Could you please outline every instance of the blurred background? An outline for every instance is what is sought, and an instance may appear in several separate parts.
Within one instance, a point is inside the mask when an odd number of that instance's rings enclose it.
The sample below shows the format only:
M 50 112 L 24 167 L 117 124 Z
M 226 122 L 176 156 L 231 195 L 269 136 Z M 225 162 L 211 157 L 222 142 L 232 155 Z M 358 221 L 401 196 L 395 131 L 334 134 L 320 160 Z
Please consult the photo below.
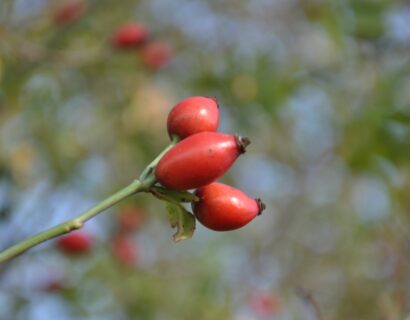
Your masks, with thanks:
M 0 0 L 0 249 L 76 215 L 132 181 L 169 142 L 166 130 L 166 114 L 178 101 L 192 95 L 217 96 L 221 107 L 221 131 L 249 136 L 253 141 L 247 152 L 221 180 L 264 200 L 268 210 L 241 230 L 222 233 L 209 230 L 198 224 L 193 239 L 174 244 L 163 203 L 147 195 L 138 195 L 91 220 L 85 227 L 81 254 L 59 247 L 54 239 L 0 267 L 0 319 L 24 320 L 71 319 L 284 319 L 410 319 L 410 2 L 403 0 L 271 0 L 175 1 L 157 0 L 95 1 Z M 114 37 L 118 29 L 125 24 L 134 22 L 144 29 L 142 41 L 131 48 Z

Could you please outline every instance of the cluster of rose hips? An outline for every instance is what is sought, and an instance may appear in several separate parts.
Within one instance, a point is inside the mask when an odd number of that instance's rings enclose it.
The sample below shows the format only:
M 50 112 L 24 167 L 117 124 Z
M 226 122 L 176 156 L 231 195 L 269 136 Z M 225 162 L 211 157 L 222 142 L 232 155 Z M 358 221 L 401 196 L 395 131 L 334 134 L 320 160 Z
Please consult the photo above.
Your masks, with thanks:
M 133 238 L 133 234 L 140 228 L 144 221 L 144 214 L 142 209 L 138 206 L 134 204 L 129 204 L 122 207 L 118 215 L 117 224 L 116 222 L 117 227 L 113 236 L 111 237 L 110 242 L 112 254 L 117 261 L 126 266 L 134 266 L 137 264 L 139 251 L 137 243 Z M 60 251 L 66 254 L 75 256 L 87 253 L 91 250 L 94 244 L 94 240 L 90 233 L 84 230 L 81 230 L 72 232 L 57 239 L 56 245 Z
M 144 66 L 152 70 L 156 70 L 168 63 L 172 56 L 172 51 L 170 47 L 166 42 L 159 40 L 150 40 L 149 31 L 143 24 L 134 22 L 130 23 L 127 23 L 117 28 L 112 37 L 111 41 L 114 48 L 125 50 L 134 49 L 138 49 L 138 54 Z
M 245 152 L 246 146 L 250 143 L 249 139 L 234 135 L 216 132 L 219 125 L 219 105 L 215 98 L 195 96 L 183 100 L 176 104 L 168 115 L 167 126 L 169 136 L 179 141 L 168 151 L 161 158 L 155 168 L 155 178 L 166 190 L 183 191 L 195 189 L 196 200 L 192 202 L 192 209 L 197 220 L 207 228 L 217 231 L 225 231 L 234 230 L 242 227 L 251 221 L 263 211 L 264 205 L 260 199 L 253 199 L 238 189 L 215 181 L 226 173 L 238 157 Z M 111 241 L 114 256 L 125 265 L 134 265 L 137 259 L 137 247 L 130 234 L 139 228 L 142 223 L 142 216 L 139 210 L 132 206 L 125 206 L 118 217 L 118 231 Z M 75 231 L 58 239 L 57 244 L 62 251 L 72 254 L 88 252 L 92 245 L 92 240 L 89 234 L 83 231 Z
M 219 106 L 217 100 L 213 98 L 196 96 L 188 98 L 176 104 L 169 114 L 167 122 L 168 133 L 170 137 L 178 137 L 181 141 L 172 147 L 160 160 L 155 170 L 155 176 L 158 182 L 167 189 L 183 191 L 183 190 L 196 189 L 195 194 L 199 199 L 192 203 L 193 214 L 202 224 L 210 229 L 218 231 L 225 231 L 237 229 L 247 224 L 263 211 L 264 205 L 260 199 L 253 199 L 241 191 L 228 185 L 216 182 L 216 180 L 223 176 L 241 154 L 245 152 L 246 146 L 251 142 L 247 139 L 239 136 L 216 132 L 219 124 Z
M 111 38 L 111 44 L 115 49 L 128 50 L 137 49 L 138 56 L 144 66 L 153 71 L 157 70 L 167 64 L 173 56 L 172 50 L 168 43 L 161 40 L 152 40 L 150 36 L 148 28 L 144 24 L 133 22 L 120 25 L 114 32 Z M 74 21 L 81 17 L 87 9 L 87 3 L 83 0 L 72 0 L 57 8 L 53 15 L 54 21 L 57 25 L 65 25 Z

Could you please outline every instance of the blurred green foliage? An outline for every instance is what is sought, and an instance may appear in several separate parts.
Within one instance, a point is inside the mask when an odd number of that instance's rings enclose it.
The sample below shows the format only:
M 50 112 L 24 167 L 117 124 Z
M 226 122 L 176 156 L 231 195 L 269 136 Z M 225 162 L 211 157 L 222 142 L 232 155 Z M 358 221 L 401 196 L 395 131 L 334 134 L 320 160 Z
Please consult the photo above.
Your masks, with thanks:
M 173 244 L 163 204 L 145 194 L 129 200 L 146 211 L 144 226 L 132 235 L 140 256 L 134 266 L 123 266 L 112 253 L 110 244 L 117 231 L 117 219 L 121 204 L 85 227 L 97 240 L 92 254 L 76 258 L 57 253 L 52 241 L 0 268 L 0 319 L 315 319 L 317 306 L 324 319 L 407 319 L 410 315 L 410 204 L 408 193 L 410 186 L 410 7 L 407 1 L 369 0 L 239 1 L 235 0 L 207 1 L 89 1 L 83 14 L 69 23 L 58 25 L 53 18 L 63 1 L 1 0 L 0 11 L 0 248 L 73 216 L 135 178 L 144 167 L 167 143 L 166 114 L 177 101 L 191 95 L 217 96 L 221 106 L 221 130 L 251 136 L 253 145 L 223 180 L 264 199 L 269 209 L 248 226 L 235 232 L 217 233 L 198 226 L 192 240 Z M 143 66 L 138 49 L 125 51 L 112 48 L 109 40 L 115 28 L 128 21 L 142 22 L 150 29 L 152 38 L 169 43 L 175 52 L 169 64 L 155 71 Z M 51 292 L 43 287 L 56 278 L 63 287 Z M 272 301 L 256 307 L 250 300 L 268 295 Z M 299 286 L 312 293 L 313 301 L 294 292 Z

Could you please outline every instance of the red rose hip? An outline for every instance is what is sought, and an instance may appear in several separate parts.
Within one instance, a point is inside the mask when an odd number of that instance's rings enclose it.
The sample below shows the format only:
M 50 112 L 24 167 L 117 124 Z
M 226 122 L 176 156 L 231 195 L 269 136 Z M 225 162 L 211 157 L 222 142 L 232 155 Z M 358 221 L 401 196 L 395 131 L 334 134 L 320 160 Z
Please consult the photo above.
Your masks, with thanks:
M 280 302 L 277 296 L 267 292 L 256 292 L 250 297 L 249 304 L 251 308 L 255 314 L 261 317 L 271 317 L 274 315 L 279 313 L 280 309 Z
M 166 42 L 160 41 L 155 41 L 149 43 L 143 47 L 140 53 L 141 60 L 144 66 L 153 71 L 155 71 L 166 65 L 171 59 L 173 55 L 172 49 Z
M 88 252 L 92 246 L 92 241 L 91 237 L 88 233 L 81 231 L 75 231 L 61 237 L 57 241 L 57 247 L 62 251 L 69 254 L 79 254 Z
M 143 209 L 138 206 L 134 204 L 130 204 L 123 207 L 120 212 L 118 216 L 118 225 L 121 232 L 125 233 L 129 233 L 133 232 L 137 230 L 141 227 L 144 222 L 144 213 Z
M 69 23 L 79 18 L 84 12 L 86 8 L 85 2 L 81 1 L 72 1 L 66 3 L 57 9 L 54 14 L 54 22 L 57 24 L 61 25 Z
M 156 178 L 161 184 L 167 188 L 177 190 L 184 190 L 196 188 L 211 183 L 223 175 L 233 164 L 240 154 L 245 153 L 245 147 L 251 142 L 246 138 L 215 132 L 201 132 L 188 137 L 177 144 L 162 157 L 157 166 L 155 172 Z
M 120 263 L 127 266 L 132 266 L 136 264 L 138 260 L 138 249 L 137 244 L 131 237 L 122 234 L 115 237 L 112 242 L 112 250 L 113 254 Z
M 147 28 L 143 25 L 138 23 L 128 23 L 119 27 L 114 33 L 112 39 L 112 43 L 115 47 L 123 49 L 130 48 L 134 48 L 139 46 L 143 44 L 147 40 L 148 36 L 148 32 Z
M 247 224 L 263 211 L 264 205 L 260 199 L 253 199 L 241 191 L 230 186 L 220 183 L 212 183 L 197 189 L 196 194 L 201 200 L 192 204 L 194 214 L 199 221 L 207 228 L 217 231 L 228 231 L 240 228 Z
M 203 132 L 213 132 L 217 130 L 219 123 L 219 113 L 217 100 L 214 98 L 195 96 L 183 100 L 176 104 L 168 115 L 167 126 L 169 136 L 176 135 L 181 139 L 185 138 L 196 133 Z

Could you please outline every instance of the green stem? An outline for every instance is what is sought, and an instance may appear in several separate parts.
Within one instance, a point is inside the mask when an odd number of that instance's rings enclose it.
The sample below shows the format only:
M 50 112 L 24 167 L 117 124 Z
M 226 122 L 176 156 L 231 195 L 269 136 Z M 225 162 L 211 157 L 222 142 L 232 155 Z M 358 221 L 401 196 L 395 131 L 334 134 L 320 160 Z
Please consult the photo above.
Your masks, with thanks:
M 172 138 L 171 144 L 160 153 L 144 170 L 141 174 L 140 177 L 141 180 L 145 180 L 149 175 L 152 175 L 155 168 L 159 161 L 163 156 L 163 155 L 171 149 L 179 140 L 179 138 L 178 137 L 174 135 Z
M 75 218 L 60 224 L 24 240 L 0 253 L 0 263 L 4 262 L 17 256 L 29 249 L 39 244 L 48 240 L 80 228 L 84 225 L 85 222 L 105 210 L 129 196 L 135 193 L 143 191 L 143 185 L 139 180 L 135 180 L 134 182 L 110 196 L 95 206 Z
M 154 159 L 146 168 L 141 175 L 139 179 L 134 181 L 129 185 L 113 194 L 93 207 L 74 218 L 35 235 L 20 242 L 14 245 L 0 253 L 0 263 L 7 261 L 21 254 L 29 249 L 46 241 L 59 236 L 70 232 L 74 230 L 82 228 L 85 222 L 124 199 L 136 193 L 143 192 L 148 192 L 150 189 L 156 182 L 154 170 L 159 161 L 162 157 L 178 140 L 174 138 L 169 146 Z

